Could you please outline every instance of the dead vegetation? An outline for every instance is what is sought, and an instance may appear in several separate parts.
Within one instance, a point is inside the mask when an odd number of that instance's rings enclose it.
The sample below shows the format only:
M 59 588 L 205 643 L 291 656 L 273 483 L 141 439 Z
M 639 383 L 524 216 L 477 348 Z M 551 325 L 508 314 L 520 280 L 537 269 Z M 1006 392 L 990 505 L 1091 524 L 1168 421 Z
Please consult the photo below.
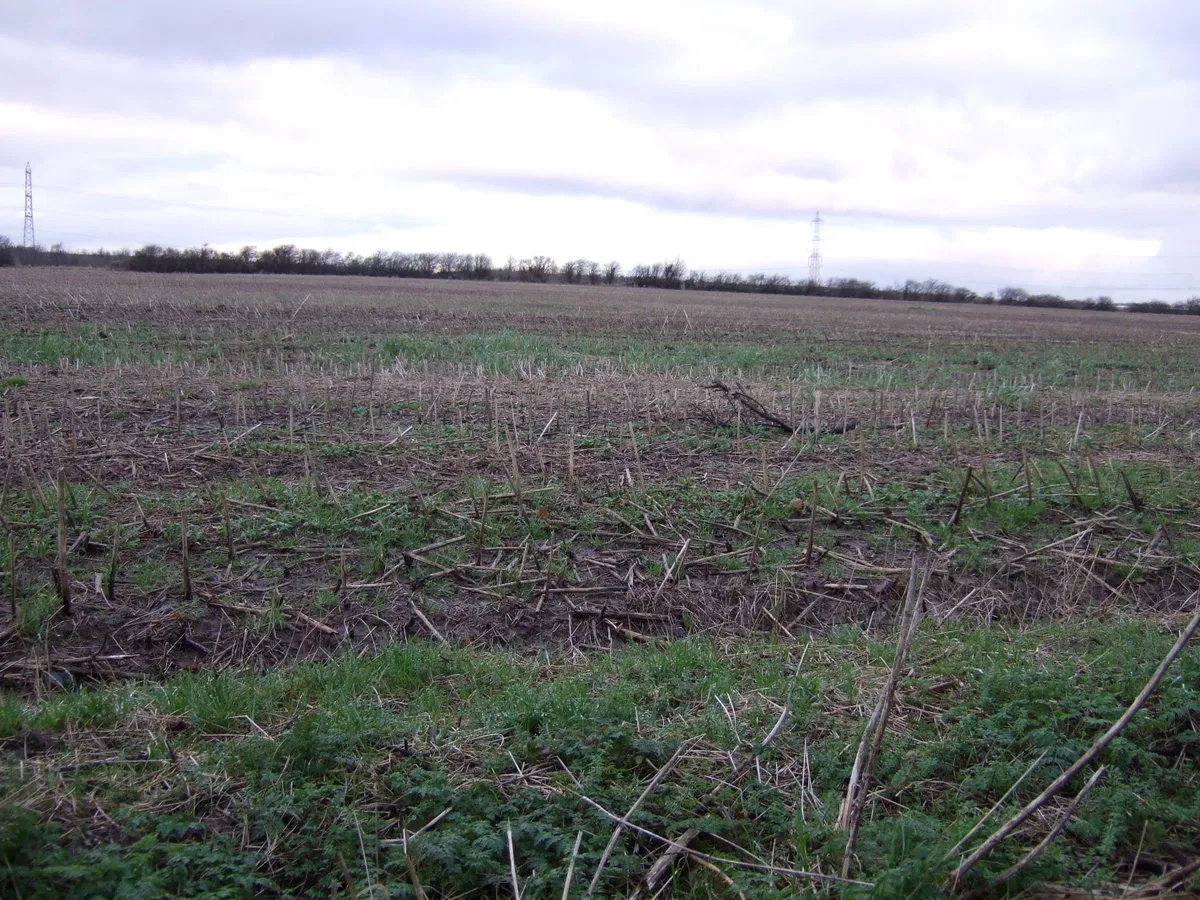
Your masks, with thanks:
M 1123 609 L 1170 617 L 1196 587 L 1195 393 L 1168 388 L 1178 378 L 1162 360 L 1195 347 L 1177 322 L 1126 316 L 1108 332 L 1102 316 L 1088 316 L 1089 341 L 1151 340 L 1146 367 L 1107 381 L 982 370 L 972 362 L 1001 353 L 1003 336 L 1039 320 L 1025 351 L 1080 324 L 1066 312 L 1022 310 L 925 310 L 893 303 L 742 297 L 721 297 L 526 286 L 513 310 L 514 286 L 314 279 L 133 277 L 35 271 L 9 275 L 0 287 L 0 321 L 10 334 L 0 437 L 6 453 L 0 511 L 8 538 L 9 621 L 0 624 L 0 676 L 13 686 L 42 691 L 64 672 L 76 680 L 160 676 L 176 668 L 264 667 L 416 638 L 531 649 L 549 644 L 575 653 L 690 634 L 774 633 L 791 639 L 847 622 L 889 629 L 900 612 L 913 548 L 931 559 L 926 601 L 933 617 L 1023 621 Z M 768 335 L 783 320 L 835 347 L 798 378 L 777 367 L 732 378 L 698 378 L 698 367 L 608 357 L 584 342 L 569 362 L 471 348 L 474 334 L 512 333 L 563 341 L 642 335 L 648 352 L 672 343 L 714 361 L 742 335 Z M 446 337 L 437 353 L 464 352 L 474 363 L 390 353 L 384 345 L 392 328 L 414 338 Z M 945 357 L 931 381 L 923 333 L 974 346 L 965 363 Z M 77 356 L 48 359 L 45 341 L 64 335 Z M 79 329 L 109 354 L 98 363 L 79 342 Z M 837 343 L 853 331 L 861 341 L 851 357 Z

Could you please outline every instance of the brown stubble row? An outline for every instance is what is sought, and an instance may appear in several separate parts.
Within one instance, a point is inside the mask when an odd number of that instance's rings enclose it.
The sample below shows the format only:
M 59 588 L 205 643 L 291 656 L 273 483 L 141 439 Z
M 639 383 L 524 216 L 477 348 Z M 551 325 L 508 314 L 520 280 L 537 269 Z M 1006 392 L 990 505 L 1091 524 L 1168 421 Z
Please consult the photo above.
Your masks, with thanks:
M 798 331 L 853 342 L 907 337 L 960 340 L 974 344 L 1011 339 L 1023 342 L 1097 342 L 1118 345 L 1194 345 L 1200 337 L 1200 318 L 1141 314 L 1083 314 L 1078 311 L 830 298 L 585 286 L 325 276 L 255 276 L 161 275 L 76 269 L 49 268 L 0 270 L 0 325 L 108 324 L 173 327 L 185 322 L 221 330 L 260 326 L 331 335 L 346 329 L 360 334 L 388 333 L 401 329 L 456 333 L 469 330 L 507 328 L 545 333 L 632 336 L 750 337 L 764 341 L 785 340 Z

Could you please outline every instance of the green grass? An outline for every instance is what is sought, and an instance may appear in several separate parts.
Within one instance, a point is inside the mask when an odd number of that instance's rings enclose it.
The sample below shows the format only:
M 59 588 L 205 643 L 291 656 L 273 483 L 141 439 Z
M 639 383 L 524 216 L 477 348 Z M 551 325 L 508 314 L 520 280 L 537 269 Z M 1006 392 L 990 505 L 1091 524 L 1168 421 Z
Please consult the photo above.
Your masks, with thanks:
M 36 642 L 40 641 L 48 634 L 53 620 L 62 607 L 62 601 L 50 590 L 40 590 L 31 597 L 23 598 L 18 605 L 15 626 L 17 633 L 27 641 Z
M 1156 390 L 1187 391 L 1200 387 L 1193 349 L 1181 346 L 1133 347 L 1087 343 L 1058 345 L 1021 342 L 981 349 L 966 345 L 931 347 L 928 341 L 889 335 L 881 344 L 835 342 L 798 332 L 780 334 L 767 341 L 661 338 L 622 338 L 539 333 L 535 331 L 500 330 L 481 333 L 449 334 L 413 332 L 382 336 L 301 334 L 287 346 L 288 359 L 303 358 L 312 371 L 351 366 L 385 369 L 397 366 L 439 372 L 470 370 L 497 377 L 521 373 L 553 376 L 610 371 L 634 374 L 670 373 L 690 377 L 780 377 L 818 388 L 855 387 L 882 390 L 946 388 L 969 383 L 989 398 L 1014 408 L 1021 394 L 1033 389 L 1128 391 Z M 85 325 L 0 333 L 0 360 L 20 364 L 40 363 L 111 367 L 120 364 L 196 364 L 251 365 L 267 373 L 276 370 L 282 357 L 276 332 L 241 334 L 236 342 L 209 329 L 172 330 Z M 235 386 L 240 392 L 258 389 L 262 380 L 239 378 Z
M 506 830 L 510 828 L 525 896 L 558 896 L 577 831 L 585 833 L 575 884 L 590 880 L 612 825 L 581 797 L 622 812 L 683 741 L 697 742 L 634 817 L 639 825 L 670 836 L 693 824 L 707 834 L 696 847 L 726 857 L 766 856 L 783 866 L 837 871 L 844 837 L 833 825 L 863 719 L 850 710 L 874 703 L 892 648 L 847 627 L 806 647 L 753 642 L 724 646 L 698 639 L 624 650 L 577 666 L 419 644 L 264 674 L 178 675 L 161 684 L 80 689 L 34 702 L 6 699 L 0 709 L 0 737 L 5 737 L 0 880 L 23 897 L 124 895 L 136 883 L 153 894 L 242 896 L 257 889 L 312 895 L 386 888 L 391 896 L 412 896 L 400 836 L 450 812 L 410 845 L 413 862 L 429 895 L 492 895 L 509 890 Z M 944 854 L 1040 753 L 1043 762 L 1003 812 L 1031 798 L 1121 714 L 1173 639 L 1142 622 L 1117 622 L 1026 630 L 923 628 L 901 691 L 906 727 L 888 734 L 876 773 L 880 802 L 871 807 L 860 838 L 857 874 L 878 884 L 876 896 L 934 896 L 949 867 Z M 1156 696 L 1101 759 L 1110 771 L 1078 811 L 1066 834 L 1011 889 L 1054 882 L 1096 886 L 1116 883 L 1115 860 L 1141 846 L 1147 855 L 1187 846 L 1200 824 L 1200 655 L 1193 649 L 1178 660 Z M 625 894 L 655 853 L 655 842 L 626 836 L 605 871 L 604 894 Z M 721 865 L 747 897 L 786 896 L 793 890 L 772 876 Z M 16 750 L 32 735 L 63 741 L 39 767 L 16 766 Z M 676 875 L 677 896 L 705 897 L 719 886 L 701 869 L 684 866 Z M 1006 842 L 979 868 L 977 884 L 1019 858 L 1033 836 Z M 755 751 L 786 705 L 790 719 L 768 750 Z M 100 765 L 82 765 L 97 756 L 88 734 L 106 734 Z M 812 782 L 797 778 L 806 758 Z

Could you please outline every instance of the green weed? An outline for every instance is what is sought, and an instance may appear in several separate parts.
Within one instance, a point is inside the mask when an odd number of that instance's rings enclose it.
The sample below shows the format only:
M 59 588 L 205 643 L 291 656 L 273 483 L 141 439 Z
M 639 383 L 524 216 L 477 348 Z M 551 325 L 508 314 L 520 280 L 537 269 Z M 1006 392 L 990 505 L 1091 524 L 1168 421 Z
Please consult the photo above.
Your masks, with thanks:
M 586 834 L 579 866 L 587 879 L 612 825 L 581 797 L 621 811 L 684 741 L 699 742 L 641 808 L 638 824 L 667 835 L 693 824 L 706 833 L 795 867 L 837 868 L 843 839 L 834 821 L 862 719 L 843 714 L 849 703 L 870 704 L 891 658 L 891 646 L 848 627 L 804 648 L 755 643 L 728 645 L 693 639 L 599 656 L 585 665 L 523 661 L 506 655 L 415 645 L 263 674 L 179 675 L 158 686 L 94 689 L 0 708 L 0 734 L 150 728 L 153 760 L 184 752 L 199 765 L 168 778 L 162 798 L 146 805 L 137 787 L 161 776 L 130 765 L 80 771 L 55 790 L 84 789 L 107 804 L 133 850 L 117 854 L 108 843 L 63 847 L 57 822 L 8 806 L 0 847 L 11 879 L 73 897 L 88 890 L 69 865 L 90 859 L 96 885 L 130 884 L 152 864 L 178 868 L 164 883 L 177 893 L 275 888 L 305 894 L 387 885 L 406 893 L 410 881 L 398 836 L 442 816 L 409 850 L 427 890 L 476 894 L 508 885 L 507 831 L 511 827 L 520 880 L 544 893 L 560 891 L 576 832 Z M 1028 800 L 1116 718 L 1142 684 L 1172 638 L 1139 622 L 1117 622 L 1015 632 L 1003 629 L 922 628 L 903 691 L 906 729 L 888 733 L 875 776 L 880 796 L 896 800 L 871 808 L 859 841 L 859 870 L 885 894 L 935 895 L 948 868 L 945 852 L 1040 754 L 1043 762 L 1011 803 Z M 1200 654 L 1182 655 L 1153 701 L 1104 756 L 1110 773 L 1078 811 L 1064 838 L 1012 886 L 1016 890 L 1061 881 L 1098 886 L 1115 883 L 1114 861 L 1137 848 L 1164 854 L 1188 839 L 1200 821 L 1195 717 L 1200 709 Z M 619 843 L 605 879 L 605 892 L 625 892 L 644 870 L 647 847 L 633 838 Z M 729 868 L 728 873 L 747 895 L 771 896 L 779 887 L 765 875 Z M 1001 847 L 981 868 L 976 885 L 1024 852 L 1019 839 Z M 804 759 L 812 778 L 804 787 L 777 776 Z M 755 749 L 787 707 L 787 723 L 768 750 Z M 729 845 L 708 836 L 697 847 L 730 856 Z M 9 791 L 25 791 L 14 768 L 0 775 Z M 704 879 L 682 874 L 681 890 L 698 891 Z M 22 794 L 32 810 L 53 801 Z

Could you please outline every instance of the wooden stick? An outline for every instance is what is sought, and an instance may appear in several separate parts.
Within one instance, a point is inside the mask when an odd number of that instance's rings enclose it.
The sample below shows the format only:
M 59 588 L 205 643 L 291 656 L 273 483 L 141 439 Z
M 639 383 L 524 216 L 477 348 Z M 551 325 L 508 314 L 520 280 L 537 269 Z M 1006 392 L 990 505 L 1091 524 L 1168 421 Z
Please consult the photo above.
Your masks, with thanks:
M 564 883 L 562 895 L 562 900 L 569 900 L 570 890 L 574 869 L 578 854 L 584 834 L 581 830 L 577 835 L 573 849 Z
M 105 598 L 111 606 L 115 601 L 116 583 L 120 561 L 120 524 L 114 521 L 112 531 L 110 559 L 105 581 Z
M 1005 883 L 1025 868 L 1046 850 L 1050 844 L 1065 828 L 1078 805 L 1107 771 L 1106 766 L 1101 766 L 1090 778 L 1068 805 L 1054 825 L 1038 844 L 1034 847 L 1018 862 L 998 875 L 990 879 L 986 887 L 968 894 L 967 898 L 976 898 L 991 895 L 994 889 Z
M 17 564 L 15 533 L 10 529 L 8 536 L 8 551 L 10 575 L 9 584 L 9 596 L 11 616 L 15 623 L 18 611 Z
M 842 878 L 848 878 L 856 844 L 859 826 L 868 794 L 868 786 L 875 762 L 881 748 L 898 683 L 920 620 L 920 600 L 923 584 L 918 588 L 916 556 L 911 564 L 907 595 L 900 626 L 900 632 L 892 666 L 877 704 L 861 739 L 837 825 L 849 833 L 844 851 L 841 874 Z
M 189 524 L 186 509 L 180 513 L 181 537 L 182 575 L 182 585 L 184 600 L 189 603 L 193 598 L 190 568 Z
M 507 823 L 506 827 L 507 847 L 509 858 L 514 900 L 521 900 L 522 895 L 518 879 L 513 842 L 511 823 Z
M 678 747 L 673 755 L 655 774 L 645 788 L 626 813 L 624 819 L 629 820 L 647 797 L 675 767 L 682 755 L 691 745 L 692 741 L 685 741 Z M 609 859 L 624 828 L 622 822 L 618 821 L 602 854 L 595 873 L 585 894 L 585 899 L 593 896 Z
M 959 521 L 964 502 L 967 496 L 973 472 L 972 466 L 968 466 L 961 491 L 955 509 L 950 518 L 948 525 L 954 526 Z
M 63 614 L 68 617 L 72 616 L 70 576 L 67 565 L 67 530 L 65 490 L 65 470 L 60 468 L 57 475 L 56 484 L 57 538 L 56 566 L 54 579 L 57 592 L 62 604 Z
M 441 643 L 446 643 L 446 639 L 430 621 L 417 604 L 414 598 L 410 598 L 410 605 L 415 616 L 430 633 L 434 637 Z
M 1002 825 L 951 873 L 950 882 L 956 886 L 977 862 L 1054 796 L 1080 771 L 1101 753 L 1122 731 L 1151 696 L 1175 659 L 1183 650 L 1192 636 L 1200 625 L 1200 603 L 1196 612 L 1140 693 L 1116 722 L 1085 752 L 1036 798 Z M 1198 591 L 1192 598 L 1200 596 Z
M 873 883 L 789 868 L 715 856 L 695 850 L 680 841 L 674 841 L 620 817 L 584 795 L 577 794 L 582 800 L 609 818 L 627 828 L 666 844 L 673 849 L 678 848 L 677 853 L 684 854 L 696 859 L 743 868 L 775 875 L 809 879 L 814 882 L 833 884 L 847 884 L 866 887 L 875 887 Z

